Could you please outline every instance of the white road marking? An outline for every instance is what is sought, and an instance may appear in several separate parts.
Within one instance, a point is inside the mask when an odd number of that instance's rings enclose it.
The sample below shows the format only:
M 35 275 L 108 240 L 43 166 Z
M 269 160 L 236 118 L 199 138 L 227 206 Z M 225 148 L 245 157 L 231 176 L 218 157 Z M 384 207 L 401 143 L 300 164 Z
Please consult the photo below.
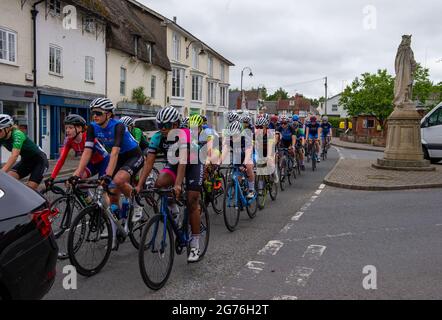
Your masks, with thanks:
M 246 265 L 246 267 L 254 272 L 254 273 L 259 274 L 263 269 L 265 265 L 265 263 L 264 262 L 256 261 L 249 261 Z
M 315 192 L 316 195 L 320 195 L 322 191 L 321 189 L 317 190 Z
M 258 250 L 258 255 L 276 255 L 283 245 L 283 242 L 282 242 L 278 240 L 271 240 L 265 245 L 266 246 L 259 251 Z
M 294 225 L 294 223 L 289 223 L 282 229 L 281 229 L 280 233 L 287 233 Z
M 305 212 L 299 211 L 290 219 L 293 221 L 298 221 L 300 218 L 304 213 Z
M 312 273 L 313 273 L 314 269 L 310 268 L 302 267 L 295 267 L 295 269 L 291 271 L 289 276 L 286 277 L 285 283 L 290 284 L 294 283 L 295 284 L 303 287 L 306 285 L 309 278 Z
M 299 299 L 295 296 L 284 295 L 280 296 L 275 296 L 270 300 L 297 300 Z
M 308 246 L 302 257 L 311 260 L 319 260 L 319 259 L 322 255 L 324 252 L 326 248 L 326 246 L 318 245 L 311 245 L 309 246 Z
M 315 201 L 318 197 L 317 195 L 311 197 L 311 202 Z
M 325 188 L 327 186 L 325 184 L 321 184 L 319 187 L 320 190 L 321 188 L 321 190 Z

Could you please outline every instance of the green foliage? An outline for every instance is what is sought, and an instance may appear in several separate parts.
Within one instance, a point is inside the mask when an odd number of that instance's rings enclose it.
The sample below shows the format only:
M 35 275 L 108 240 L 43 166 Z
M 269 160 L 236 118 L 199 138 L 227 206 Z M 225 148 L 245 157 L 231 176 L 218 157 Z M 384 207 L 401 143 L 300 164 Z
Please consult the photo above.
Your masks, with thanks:
M 414 74 L 413 97 L 413 101 L 418 100 L 425 104 L 433 90 L 433 83 L 429 79 L 429 68 L 424 68 L 418 63 Z
M 388 74 L 386 69 L 380 70 L 375 74 L 365 73 L 361 75 L 361 78 L 356 78 L 351 85 L 347 86 L 342 94 L 340 102 L 351 117 L 363 114 L 367 114 L 375 116 L 382 125 L 386 119 L 391 113 L 393 109 L 394 85 L 394 80 L 392 76 Z
M 280 88 L 273 93 L 273 94 L 268 96 L 266 100 L 267 101 L 276 101 L 279 99 L 288 99 L 289 97 L 287 90 L 286 92 L 281 86 Z
M 147 97 L 144 93 L 144 88 L 142 87 L 138 87 L 132 91 L 132 100 L 136 102 L 141 105 L 145 104 L 148 99 Z

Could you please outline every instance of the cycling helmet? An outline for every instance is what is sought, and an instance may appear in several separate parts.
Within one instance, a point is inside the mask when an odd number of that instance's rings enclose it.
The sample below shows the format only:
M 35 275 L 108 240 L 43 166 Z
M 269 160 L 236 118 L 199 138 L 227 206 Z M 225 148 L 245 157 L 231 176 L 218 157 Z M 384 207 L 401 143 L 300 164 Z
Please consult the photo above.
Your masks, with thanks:
M 64 120 L 64 124 L 66 125 L 70 125 L 79 126 L 85 127 L 87 123 L 86 124 L 86 120 L 81 116 L 76 114 L 71 114 L 67 116 L 66 116 Z
M 170 122 L 174 123 L 178 121 L 179 119 L 179 113 L 177 109 L 171 106 L 169 106 L 162 109 L 157 113 L 156 118 L 156 122 L 159 123 L 170 123 Z
M 269 124 L 269 120 L 264 117 L 261 117 L 257 119 L 256 126 L 268 126 Z
M 189 118 L 190 117 L 187 117 L 181 120 L 180 128 L 188 128 Z
M 115 107 L 111 101 L 112 100 L 110 100 L 106 98 L 97 98 L 93 100 L 90 105 L 90 109 L 98 108 L 103 109 L 103 110 L 112 112 L 115 108 Z
M 323 121 L 327 122 L 328 120 L 328 116 L 323 116 L 322 119 Z
M 204 123 L 207 123 L 208 120 L 206 116 L 205 115 L 201 115 L 202 118 Z
M 198 127 L 202 125 L 203 123 L 203 117 L 201 115 L 197 114 L 193 115 L 189 118 L 189 122 L 188 123 L 189 127 Z
M 12 117 L 6 114 L 0 114 L 0 129 L 2 129 L 7 128 L 12 126 L 14 122 Z
M 293 115 L 292 120 L 295 121 L 299 121 L 299 116 L 297 115 Z
M 126 125 L 128 127 L 134 125 L 134 119 L 128 116 L 122 116 L 124 117 L 120 118 L 120 121 Z
M 280 117 L 280 121 L 283 123 L 284 122 L 288 122 L 288 120 L 287 116 L 283 115 Z
M 314 116 L 313 115 L 310 119 L 310 122 L 315 123 L 317 120 L 318 119 Z
M 232 136 L 241 134 L 242 128 L 242 126 L 241 122 L 237 121 L 233 121 L 228 127 L 226 134 L 228 136 Z
M 272 115 L 270 120 L 272 121 L 270 122 L 276 123 L 274 122 L 278 122 L 278 120 L 279 120 L 277 115 Z
M 239 120 L 243 123 L 246 123 L 251 124 L 252 120 L 250 116 L 248 114 L 244 114 L 241 118 L 241 120 Z
M 240 117 L 238 113 L 231 111 L 229 111 L 227 117 L 228 120 L 231 124 L 231 122 L 239 120 Z

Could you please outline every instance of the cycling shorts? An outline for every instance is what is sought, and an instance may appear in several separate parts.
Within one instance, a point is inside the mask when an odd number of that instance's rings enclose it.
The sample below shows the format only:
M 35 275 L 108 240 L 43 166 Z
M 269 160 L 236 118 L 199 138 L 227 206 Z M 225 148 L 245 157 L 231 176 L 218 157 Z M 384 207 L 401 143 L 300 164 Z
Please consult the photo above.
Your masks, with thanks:
M 98 177 L 104 176 L 106 174 L 106 170 L 108 166 L 109 162 L 110 156 L 106 156 L 101 162 L 93 164 L 89 162 L 89 163 L 85 169 L 87 178 L 89 178 L 97 174 L 98 174 Z
M 135 176 L 138 172 L 144 165 L 144 158 L 142 152 L 138 146 L 131 150 L 121 154 L 119 154 L 117 164 L 113 176 L 114 177 L 118 171 L 122 170 L 128 172 L 131 177 Z
M 203 182 L 204 170 L 204 165 L 200 163 L 196 164 L 190 164 L 186 165 L 185 180 L 186 186 L 186 190 L 191 191 L 201 191 L 202 186 Z M 172 165 L 167 163 L 161 171 L 170 175 L 173 178 L 174 184 L 177 176 L 178 165 Z
M 318 134 L 312 135 L 313 134 L 309 134 L 309 140 L 317 140 L 318 138 Z
M 22 179 L 29 175 L 30 175 L 29 181 L 40 184 L 43 179 L 45 174 L 49 167 L 49 164 L 46 155 L 42 153 L 29 158 L 23 158 L 16 164 L 15 164 L 11 170 L 16 172 L 19 176 L 19 179 Z

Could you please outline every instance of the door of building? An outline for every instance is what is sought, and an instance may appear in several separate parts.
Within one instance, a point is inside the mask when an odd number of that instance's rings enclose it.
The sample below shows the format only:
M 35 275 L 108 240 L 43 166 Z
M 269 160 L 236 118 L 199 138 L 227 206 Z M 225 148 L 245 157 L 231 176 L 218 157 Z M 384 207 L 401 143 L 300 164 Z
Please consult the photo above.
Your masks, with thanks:
M 41 135 L 41 147 L 48 157 L 50 157 L 50 148 L 51 144 L 50 137 L 50 107 L 48 106 L 42 106 L 41 109 L 41 129 L 40 127 Z

